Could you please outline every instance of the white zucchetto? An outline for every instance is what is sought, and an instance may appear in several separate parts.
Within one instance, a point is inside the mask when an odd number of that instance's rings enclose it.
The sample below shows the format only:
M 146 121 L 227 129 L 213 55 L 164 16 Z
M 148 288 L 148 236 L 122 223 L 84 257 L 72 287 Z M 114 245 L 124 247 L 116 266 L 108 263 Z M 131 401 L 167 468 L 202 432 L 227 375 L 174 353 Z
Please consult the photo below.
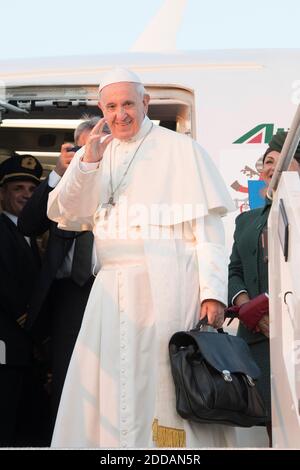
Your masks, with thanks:
M 99 92 L 105 87 L 108 85 L 121 82 L 125 82 L 142 83 L 138 75 L 133 72 L 132 71 L 125 68 L 118 68 L 120 67 L 111 69 L 105 73 L 101 79 L 99 87 Z

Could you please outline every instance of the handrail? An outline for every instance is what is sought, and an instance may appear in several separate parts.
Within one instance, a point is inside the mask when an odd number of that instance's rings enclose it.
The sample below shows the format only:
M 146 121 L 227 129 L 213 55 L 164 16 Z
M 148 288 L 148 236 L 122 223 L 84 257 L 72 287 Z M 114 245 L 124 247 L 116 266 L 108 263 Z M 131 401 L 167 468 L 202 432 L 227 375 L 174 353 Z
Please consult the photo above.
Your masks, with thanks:
M 288 133 L 281 152 L 280 158 L 277 164 L 269 186 L 267 192 L 267 197 L 272 200 L 274 191 L 277 189 L 281 176 L 282 172 L 287 170 L 293 158 L 300 140 L 300 104 L 299 104 L 291 125 L 290 129 Z

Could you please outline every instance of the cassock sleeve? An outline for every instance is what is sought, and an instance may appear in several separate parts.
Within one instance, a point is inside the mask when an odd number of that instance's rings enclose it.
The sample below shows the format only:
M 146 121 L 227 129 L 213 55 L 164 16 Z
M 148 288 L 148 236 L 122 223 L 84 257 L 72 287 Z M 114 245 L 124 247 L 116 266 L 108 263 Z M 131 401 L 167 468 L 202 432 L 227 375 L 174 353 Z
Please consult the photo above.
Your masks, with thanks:
M 197 243 L 196 247 L 199 269 L 200 297 L 201 302 L 207 299 L 212 299 L 217 300 L 227 306 L 228 267 L 228 259 L 225 244 L 225 237 L 223 224 L 220 216 L 213 214 L 209 214 L 201 218 L 196 219 L 191 222 L 193 233 Z
M 54 190 L 49 194 L 48 207 L 48 217 L 58 223 L 59 228 L 67 230 L 73 230 L 77 231 L 86 230 L 92 230 L 93 226 L 93 216 L 99 204 L 99 171 L 98 164 L 87 164 L 80 161 L 84 151 L 80 150 L 74 157 L 63 177 Z

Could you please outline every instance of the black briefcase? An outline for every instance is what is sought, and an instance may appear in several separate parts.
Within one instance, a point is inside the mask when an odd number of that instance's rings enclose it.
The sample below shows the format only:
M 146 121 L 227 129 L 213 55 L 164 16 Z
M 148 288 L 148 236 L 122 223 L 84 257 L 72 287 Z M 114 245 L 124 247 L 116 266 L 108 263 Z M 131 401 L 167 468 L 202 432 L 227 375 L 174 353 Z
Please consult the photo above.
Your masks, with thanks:
M 178 332 L 173 335 L 169 343 L 169 353 L 176 394 L 176 408 L 178 413 L 182 418 L 203 423 L 216 423 L 234 426 L 248 427 L 266 424 L 266 408 L 256 386 L 260 371 L 252 356 L 248 345 L 242 338 L 224 333 L 222 329 L 217 332 L 202 331 L 203 322 L 199 322 L 196 328 L 187 332 Z

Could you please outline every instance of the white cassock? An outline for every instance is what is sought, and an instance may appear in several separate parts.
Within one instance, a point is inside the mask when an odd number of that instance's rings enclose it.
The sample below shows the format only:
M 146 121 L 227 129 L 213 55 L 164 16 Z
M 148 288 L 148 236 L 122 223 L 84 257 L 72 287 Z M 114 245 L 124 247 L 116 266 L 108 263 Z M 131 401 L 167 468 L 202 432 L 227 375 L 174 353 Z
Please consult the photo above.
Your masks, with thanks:
M 159 446 L 168 447 L 226 447 L 236 445 L 234 428 L 218 425 L 190 423 L 176 415 L 174 386 L 171 375 L 168 354 L 168 341 L 175 331 L 192 328 L 199 318 L 200 302 L 206 299 L 216 299 L 227 304 L 227 258 L 225 254 L 223 228 L 220 216 L 233 206 L 224 184 L 211 160 L 198 144 L 188 137 L 154 125 L 137 152 L 127 174 L 115 195 L 116 205 L 108 212 L 100 206 L 110 198 L 110 166 L 114 188 L 118 185 L 133 155 L 152 125 L 150 120 L 146 117 L 138 134 L 126 142 L 115 139 L 108 147 L 100 165 L 80 162 L 84 149 L 78 152 L 58 186 L 50 193 L 48 211 L 50 219 L 57 221 L 60 227 L 70 230 L 93 229 L 99 268 L 89 299 L 81 328 L 70 363 L 61 399 L 52 442 L 52 447 L 94 447 L 143 448 Z

